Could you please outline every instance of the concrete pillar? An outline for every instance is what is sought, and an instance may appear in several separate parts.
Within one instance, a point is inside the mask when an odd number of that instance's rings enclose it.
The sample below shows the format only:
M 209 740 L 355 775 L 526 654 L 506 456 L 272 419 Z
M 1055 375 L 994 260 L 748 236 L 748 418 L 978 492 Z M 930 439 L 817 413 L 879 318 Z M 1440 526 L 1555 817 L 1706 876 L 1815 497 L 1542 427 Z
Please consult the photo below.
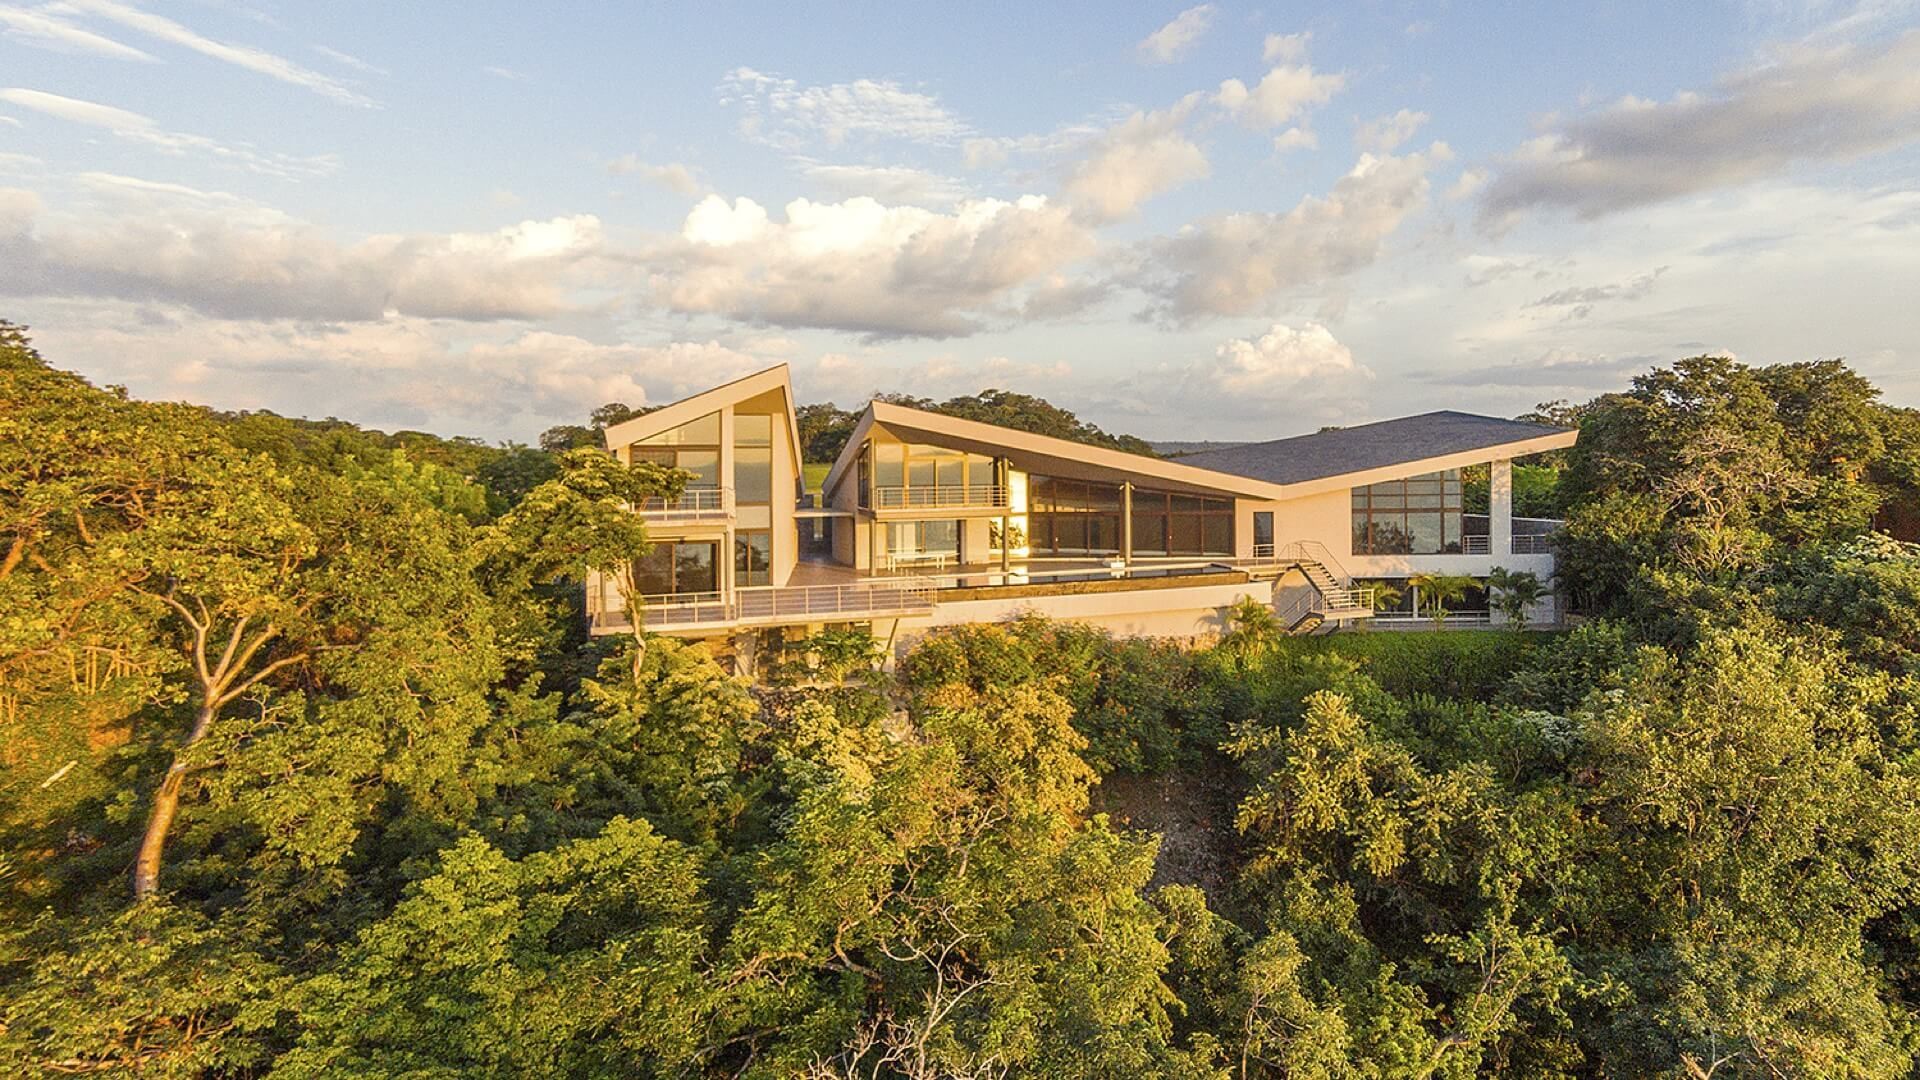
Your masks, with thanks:
M 1121 528 L 1121 560 L 1130 567 L 1133 560 L 1133 535 L 1132 508 L 1133 484 L 1129 481 L 1123 481 L 1122 487 L 1121 512 L 1122 517 Z
M 1512 480 L 1510 459 L 1499 459 L 1491 462 L 1489 490 L 1489 554 L 1491 567 L 1509 566 L 1512 558 Z M 1495 608 L 1491 615 L 1491 622 L 1502 625 L 1505 619 Z

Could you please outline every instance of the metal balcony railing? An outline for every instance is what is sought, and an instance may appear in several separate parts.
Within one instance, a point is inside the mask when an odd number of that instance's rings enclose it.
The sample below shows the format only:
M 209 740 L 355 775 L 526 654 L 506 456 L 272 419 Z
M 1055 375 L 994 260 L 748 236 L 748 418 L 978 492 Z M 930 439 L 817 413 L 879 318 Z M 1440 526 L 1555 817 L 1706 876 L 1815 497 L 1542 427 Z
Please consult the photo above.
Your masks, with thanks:
M 876 486 L 873 490 L 872 509 L 879 510 L 966 508 L 1003 508 L 1009 505 L 1008 488 L 999 484 L 973 485 L 897 486 Z
M 638 513 L 647 518 L 659 520 L 697 520 L 724 519 L 730 514 L 732 507 L 732 489 L 715 487 L 687 488 L 678 498 L 656 497 L 645 500 L 636 508 Z
M 645 596 L 638 599 L 644 629 L 651 631 L 670 631 L 734 625 L 812 622 L 931 611 L 937 584 L 927 577 L 903 577 L 834 585 L 795 587 L 755 587 L 738 589 L 729 597 L 713 592 Z M 596 613 L 593 626 L 598 630 L 630 630 L 632 621 L 623 610 Z
M 1511 550 L 1513 554 L 1551 554 L 1553 536 L 1545 534 L 1514 534 L 1511 539 Z

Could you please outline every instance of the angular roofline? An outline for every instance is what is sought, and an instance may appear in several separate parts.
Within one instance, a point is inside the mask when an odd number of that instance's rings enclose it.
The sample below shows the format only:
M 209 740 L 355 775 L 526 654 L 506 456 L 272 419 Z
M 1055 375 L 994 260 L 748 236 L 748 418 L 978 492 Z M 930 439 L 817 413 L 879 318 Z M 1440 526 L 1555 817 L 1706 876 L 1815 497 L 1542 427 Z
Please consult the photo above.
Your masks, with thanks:
M 797 403 L 791 386 L 789 365 L 781 363 L 674 402 L 648 413 L 608 427 L 604 432 L 607 449 L 611 451 L 719 410 L 726 405 L 762 394 L 771 389 L 781 389 L 786 401 L 790 444 L 797 470 L 804 463 L 797 427 Z
M 1149 457 L 889 403 L 870 402 L 822 485 L 823 496 L 835 491 L 850 469 L 861 444 L 875 423 L 924 431 L 1046 456 L 1063 457 L 1102 467 L 1233 493 L 1245 498 L 1287 500 L 1486 461 L 1489 453 L 1509 459 L 1574 445 L 1578 429 L 1540 427 L 1541 435 L 1530 438 L 1493 443 L 1447 454 L 1409 460 L 1282 484 L 1168 459 Z M 1310 436 L 1297 436 L 1247 445 L 1262 446 Z M 1352 430 L 1394 421 L 1384 420 L 1355 426 Z M 1466 416 L 1476 415 L 1449 410 L 1436 410 Z

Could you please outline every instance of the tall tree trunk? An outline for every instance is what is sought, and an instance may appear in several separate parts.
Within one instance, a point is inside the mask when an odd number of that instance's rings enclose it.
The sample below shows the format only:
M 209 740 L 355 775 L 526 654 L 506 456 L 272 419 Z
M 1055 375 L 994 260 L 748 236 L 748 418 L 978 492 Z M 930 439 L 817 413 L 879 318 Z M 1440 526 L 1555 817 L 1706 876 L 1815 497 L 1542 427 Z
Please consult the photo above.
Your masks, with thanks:
M 186 773 L 184 754 L 208 734 L 218 706 L 209 695 L 198 710 L 194 726 L 186 742 L 175 752 L 173 761 L 153 799 L 145 831 L 134 866 L 132 882 L 135 901 L 146 901 L 157 891 L 164 845 L 177 811 Z

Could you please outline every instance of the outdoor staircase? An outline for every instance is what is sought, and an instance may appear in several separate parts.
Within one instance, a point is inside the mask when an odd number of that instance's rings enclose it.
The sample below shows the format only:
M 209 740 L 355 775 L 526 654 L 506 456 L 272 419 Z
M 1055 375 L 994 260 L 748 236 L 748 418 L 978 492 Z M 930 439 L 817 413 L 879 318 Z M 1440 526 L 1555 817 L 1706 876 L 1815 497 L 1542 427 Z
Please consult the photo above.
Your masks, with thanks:
M 1324 545 L 1314 541 L 1297 541 L 1276 547 L 1271 554 L 1258 556 L 1246 569 L 1253 580 L 1277 580 L 1292 569 L 1298 569 L 1312 586 L 1313 594 L 1298 601 L 1279 615 L 1289 634 L 1300 635 L 1312 634 L 1331 623 L 1336 626 L 1373 615 L 1373 589 L 1348 585 L 1350 579 Z

